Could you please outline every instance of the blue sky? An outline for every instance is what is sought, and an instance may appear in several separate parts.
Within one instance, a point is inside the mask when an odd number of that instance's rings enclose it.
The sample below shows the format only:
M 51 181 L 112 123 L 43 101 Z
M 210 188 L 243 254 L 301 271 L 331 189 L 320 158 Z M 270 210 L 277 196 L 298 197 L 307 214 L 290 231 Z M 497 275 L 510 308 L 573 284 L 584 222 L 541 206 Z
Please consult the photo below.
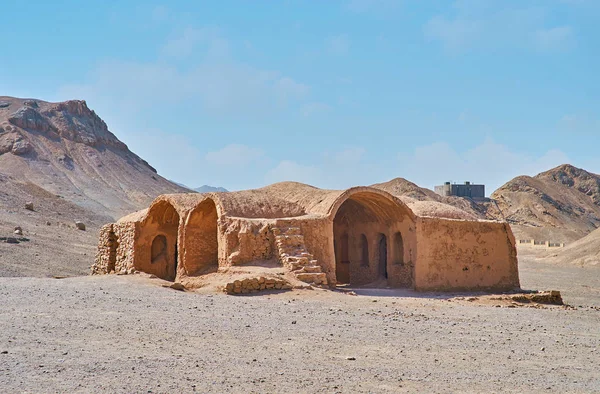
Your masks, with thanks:
M 218 1 L 176 1 L 149 3 L 145 1 L 2 1 L 0 94 L 56 101 L 82 98 L 108 123 L 109 129 L 167 178 L 193 186 L 209 184 L 234 190 L 261 186 L 282 180 L 294 180 L 329 188 L 341 188 L 403 177 L 430 188 L 447 180 L 487 183 L 489 193 L 516 175 L 536 173 L 567 162 L 600 174 L 600 50 L 600 2 L 593 0 L 470 0 Z

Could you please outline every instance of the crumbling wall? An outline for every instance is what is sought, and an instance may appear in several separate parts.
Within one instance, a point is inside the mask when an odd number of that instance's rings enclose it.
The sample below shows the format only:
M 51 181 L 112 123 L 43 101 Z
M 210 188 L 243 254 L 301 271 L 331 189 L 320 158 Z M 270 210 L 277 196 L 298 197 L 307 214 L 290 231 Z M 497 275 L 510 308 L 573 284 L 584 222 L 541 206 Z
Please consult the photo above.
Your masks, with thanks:
M 415 289 L 420 290 L 436 290 L 445 291 L 468 290 L 508 290 L 519 287 L 518 267 L 515 240 L 509 225 L 505 223 L 484 221 L 476 222 L 422 217 L 417 219 L 417 255 L 415 267 Z
M 225 267 L 258 261 L 266 261 L 274 258 L 274 236 L 268 225 L 274 221 L 268 220 L 222 217 L 219 222 L 220 246 L 222 253 L 219 258 L 219 267 Z
M 137 244 L 136 244 L 139 232 L 139 223 L 135 222 L 126 222 L 124 223 L 117 223 L 113 224 L 113 229 L 115 236 L 115 242 L 116 246 L 115 253 L 114 271 L 118 273 L 130 273 L 133 269 L 140 269 L 135 266 L 136 249 L 139 249 Z
M 311 217 L 309 218 L 301 218 L 293 220 L 293 225 L 301 228 L 306 249 L 311 253 L 327 277 L 328 283 L 335 283 L 335 259 L 333 247 L 333 225 L 331 219 L 324 217 Z
M 115 270 L 117 239 L 113 229 L 114 224 L 110 223 L 101 227 L 99 235 L 98 249 L 95 257 L 95 261 L 91 268 L 91 275 L 100 274 L 107 274 Z
M 108 274 L 113 272 L 120 273 L 128 273 L 136 269 L 135 264 L 135 254 L 138 231 L 138 223 L 134 222 L 127 222 L 123 223 L 113 223 L 104 225 L 100 230 L 98 248 L 94 264 L 92 267 L 92 274 Z

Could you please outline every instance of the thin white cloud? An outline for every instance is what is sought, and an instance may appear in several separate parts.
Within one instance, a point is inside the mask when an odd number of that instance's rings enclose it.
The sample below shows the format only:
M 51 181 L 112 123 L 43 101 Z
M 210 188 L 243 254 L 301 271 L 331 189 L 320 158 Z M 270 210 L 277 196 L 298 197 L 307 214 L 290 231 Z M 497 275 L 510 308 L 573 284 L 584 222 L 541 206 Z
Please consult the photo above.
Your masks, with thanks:
M 574 35 L 571 26 L 561 26 L 548 29 L 539 29 L 534 33 L 533 38 L 534 45 L 540 50 L 544 51 L 561 50 L 567 49 L 574 44 Z
M 165 103 L 196 102 L 200 108 L 219 115 L 235 114 L 236 116 L 270 112 L 299 102 L 310 90 L 308 86 L 276 71 L 256 69 L 250 66 L 233 62 L 203 62 L 188 70 L 182 70 L 174 65 L 159 63 L 134 63 L 111 61 L 99 65 L 90 75 L 87 83 L 64 86 L 58 90 L 58 99 L 84 98 L 92 102 L 105 112 L 118 112 L 123 109 L 152 111 Z
M 314 166 L 300 164 L 294 161 L 288 160 L 284 160 L 279 162 L 276 166 L 267 172 L 265 176 L 265 180 L 266 184 L 287 181 L 292 181 L 310 184 L 314 185 L 318 183 L 321 176 L 321 170 Z
M 567 132 L 571 134 L 587 134 L 595 136 L 600 136 L 600 119 L 597 118 L 590 114 L 584 113 L 576 113 L 565 115 L 558 121 L 558 129 L 561 131 Z
M 360 162 L 366 152 L 364 148 L 358 147 L 352 147 L 341 151 L 334 154 L 333 157 L 335 161 L 338 165 L 347 165 L 352 163 L 356 163 Z
M 183 58 L 189 56 L 197 49 L 201 46 L 204 56 L 210 59 L 216 59 L 228 57 L 230 54 L 230 46 L 228 40 L 222 37 L 218 29 L 214 27 L 207 27 L 197 28 L 189 26 L 179 31 L 170 38 L 161 49 L 161 53 L 166 56 L 171 56 Z
M 424 36 L 431 41 L 439 42 L 447 52 L 455 54 L 476 48 L 480 49 L 499 48 L 524 48 L 548 51 L 552 50 L 569 48 L 575 41 L 575 36 L 570 26 L 549 26 L 550 20 L 547 9 L 524 4 L 511 7 L 502 2 L 478 0 L 458 0 L 453 3 L 452 13 L 436 15 L 431 18 L 423 25 Z
M 263 152 L 259 149 L 240 144 L 230 144 L 217 151 L 209 152 L 205 155 L 205 160 L 213 165 L 219 166 L 238 167 L 250 165 L 250 164 L 263 156 Z
M 389 12 L 390 10 L 398 8 L 405 0 L 351 0 L 346 3 L 346 8 L 353 12 L 357 13 L 372 12 Z
M 427 38 L 431 40 L 438 40 L 442 42 L 446 50 L 454 52 L 460 50 L 469 45 L 474 41 L 481 30 L 481 22 L 462 19 L 458 19 L 450 20 L 443 16 L 435 16 L 427 22 L 424 28 L 424 32 Z
M 325 103 L 317 102 L 311 102 L 304 105 L 303 106 L 301 110 L 302 114 L 306 117 L 307 117 L 320 114 L 325 113 L 331 110 L 331 106 Z

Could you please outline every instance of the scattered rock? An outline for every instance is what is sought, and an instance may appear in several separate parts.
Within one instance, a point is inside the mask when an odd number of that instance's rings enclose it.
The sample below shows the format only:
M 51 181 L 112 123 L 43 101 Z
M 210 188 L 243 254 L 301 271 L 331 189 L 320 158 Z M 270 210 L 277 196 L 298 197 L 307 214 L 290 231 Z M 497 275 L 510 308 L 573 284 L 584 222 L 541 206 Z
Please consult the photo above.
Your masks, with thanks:
M 34 211 L 34 207 L 33 202 L 26 202 L 25 205 L 25 209 L 32 211 Z
M 353 361 L 357 360 L 356 359 L 355 357 L 346 357 L 346 360 Z
M 18 239 L 13 237 L 7 237 L 5 242 L 11 244 L 18 244 L 20 243 Z
M 23 233 L 22 228 L 20 226 L 16 226 L 14 229 L 14 234 L 18 235 L 22 235 Z
M 10 106 L 10 103 L 5 101 L 0 101 L 0 108 L 6 108 Z
M 183 291 L 185 290 L 185 286 L 182 284 L 178 282 L 176 282 L 168 286 L 172 289 L 174 289 L 179 291 Z
M 76 228 L 80 230 L 84 231 L 86 230 L 86 226 L 83 222 L 79 221 L 76 221 L 75 224 Z
M 32 146 L 31 145 L 28 141 L 24 140 L 19 140 L 14 142 L 12 148 L 11 152 L 16 155 L 23 155 L 31 151 L 32 150 Z
M 48 226 L 52 225 L 51 224 L 51 222 L 50 221 L 46 221 L 45 225 L 46 224 Z
M 560 291 L 553 290 L 551 291 L 541 291 L 536 293 L 526 294 L 520 294 L 512 296 L 512 300 L 523 303 L 533 302 L 541 304 L 564 305 L 561 295 Z

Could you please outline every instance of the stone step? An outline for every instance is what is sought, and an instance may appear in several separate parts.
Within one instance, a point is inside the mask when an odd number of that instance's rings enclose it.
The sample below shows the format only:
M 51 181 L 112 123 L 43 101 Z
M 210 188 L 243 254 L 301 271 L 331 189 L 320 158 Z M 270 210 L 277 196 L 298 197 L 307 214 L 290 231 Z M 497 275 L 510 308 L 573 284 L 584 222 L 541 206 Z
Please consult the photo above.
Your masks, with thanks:
M 297 242 L 299 242 L 303 243 L 304 241 L 304 236 L 302 235 L 280 235 L 275 237 L 277 243 L 286 244 Z
M 326 274 L 324 273 L 297 273 L 296 276 L 297 279 L 304 282 L 317 285 L 326 285 L 327 283 Z
M 300 271 L 302 273 L 321 273 L 322 271 L 321 267 L 317 265 L 306 265 L 308 266 L 303 266 Z
M 303 265 L 309 265 L 310 260 L 309 259 L 305 257 L 293 256 L 289 256 L 285 259 L 289 262 L 296 262 Z
M 290 235 L 302 235 L 302 232 L 301 228 L 297 227 L 289 227 L 285 228 L 282 228 L 281 234 Z
M 300 235 L 303 233 L 302 232 L 301 228 L 297 227 L 272 227 L 272 231 L 276 236 L 283 235 Z

